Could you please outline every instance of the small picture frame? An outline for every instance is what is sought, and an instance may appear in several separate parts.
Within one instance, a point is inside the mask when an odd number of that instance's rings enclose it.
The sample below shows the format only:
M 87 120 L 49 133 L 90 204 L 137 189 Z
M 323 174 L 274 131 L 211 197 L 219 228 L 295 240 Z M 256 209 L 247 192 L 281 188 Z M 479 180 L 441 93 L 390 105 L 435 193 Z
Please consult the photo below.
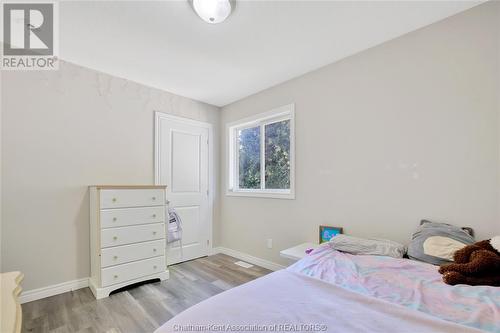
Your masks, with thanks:
M 331 238 L 339 234 L 342 234 L 342 229 L 341 227 L 337 227 L 320 225 L 319 228 L 319 244 L 330 241 Z

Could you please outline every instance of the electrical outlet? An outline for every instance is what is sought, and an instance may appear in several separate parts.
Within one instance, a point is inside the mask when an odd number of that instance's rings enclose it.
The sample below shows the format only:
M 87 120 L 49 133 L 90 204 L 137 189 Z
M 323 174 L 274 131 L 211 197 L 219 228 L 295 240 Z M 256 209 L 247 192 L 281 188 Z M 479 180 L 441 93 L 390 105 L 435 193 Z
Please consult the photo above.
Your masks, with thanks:
M 272 249 L 273 245 L 273 240 L 271 239 L 267 239 L 267 247 L 268 249 Z

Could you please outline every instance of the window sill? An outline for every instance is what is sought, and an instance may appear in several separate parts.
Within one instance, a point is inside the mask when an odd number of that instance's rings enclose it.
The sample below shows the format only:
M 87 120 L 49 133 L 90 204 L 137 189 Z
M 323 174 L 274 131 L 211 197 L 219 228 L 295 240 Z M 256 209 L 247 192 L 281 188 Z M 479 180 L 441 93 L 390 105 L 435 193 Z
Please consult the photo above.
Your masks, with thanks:
M 274 199 L 282 199 L 293 200 L 295 199 L 295 195 L 294 193 L 265 191 L 232 191 L 228 190 L 230 191 L 226 191 L 226 196 L 247 197 L 267 198 Z

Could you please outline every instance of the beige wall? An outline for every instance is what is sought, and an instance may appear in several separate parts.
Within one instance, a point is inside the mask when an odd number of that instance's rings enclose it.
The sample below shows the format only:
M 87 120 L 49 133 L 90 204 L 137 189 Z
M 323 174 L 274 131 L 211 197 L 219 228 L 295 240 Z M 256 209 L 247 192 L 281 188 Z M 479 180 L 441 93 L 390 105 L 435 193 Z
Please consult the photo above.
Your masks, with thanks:
M 2 72 L 1 87 L 2 204 L 1 271 L 19 269 L 27 275 L 23 287 L 27 290 L 89 276 L 88 200 L 87 185 L 99 183 L 153 183 L 153 111 L 157 110 L 219 125 L 290 103 L 296 103 L 297 186 L 296 200 L 265 199 L 221 196 L 220 211 L 216 207 L 214 243 L 280 263 L 279 250 L 303 241 L 316 241 L 318 224 L 342 225 L 348 234 L 383 237 L 406 242 L 422 217 L 475 227 L 480 239 L 500 230 L 500 155 L 499 38 L 500 4 L 489 3 L 247 98 L 224 108 L 220 120 L 218 108 L 66 63 L 57 72 Z M 225 186 L 226 164 L 222 153 L 220 173 L 220 185 Z M 266 249 L 266 238 L 274 239 L 274 249 Z M 225 136 L 216 130 L 216 140 Z
M 2 271 L 21 270 L 25 273 L 24 289 L 28 290 L 89 276 L 89 214 L 87 185 L 92 184 L 151 184 L 154 180 L 153 166 L 154 154 L 154 110 L 208 122 L 217 125 L 219 121 L 219 109 L 215 107 L 103 74 L 71 64 L 62 63 L 59 71 L 35 72 L 4 72 L 2 80 L 3 198 Z
M 296 200 L 284 200 L 221 196 L 221 245 L 280 263 L 279 251 L 300 242 L 317 240 L 318 225 L 324 224 L 344 227 L 345 233 L 366 237 L 382 237 L 406 243 L 421 219 L 425 218 L 473 227 L 479 239 L 491 236 L 493 232 L 500 232 L 499 205 L 499 83 L 498 79 L 500 2 L 486 4 L 295 79 L 222 108 L 221 126 L 244 117 L 290 103 L 296 104 Z M 227 167 L 223 161 L 221 176 L 225 187 Z M 274 239 L 274 249 L 266 249 L 266 238 Z

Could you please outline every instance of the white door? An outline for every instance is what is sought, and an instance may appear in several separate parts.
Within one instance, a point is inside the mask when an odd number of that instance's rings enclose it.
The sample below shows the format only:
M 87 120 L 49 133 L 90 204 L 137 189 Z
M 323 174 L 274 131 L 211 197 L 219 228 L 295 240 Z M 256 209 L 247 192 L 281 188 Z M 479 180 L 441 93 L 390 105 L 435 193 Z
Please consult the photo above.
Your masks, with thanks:
M 209 142 L 210 126 L 209 124 L 171 116 L 156 112 L 156 184 L 167 185 L 167 206 L 175 209 L 182 220 L 182 240 L 167 244 L 167 264 L 172 264 L 208 255 L 211 236 L 211 212 L 209 205 Z

